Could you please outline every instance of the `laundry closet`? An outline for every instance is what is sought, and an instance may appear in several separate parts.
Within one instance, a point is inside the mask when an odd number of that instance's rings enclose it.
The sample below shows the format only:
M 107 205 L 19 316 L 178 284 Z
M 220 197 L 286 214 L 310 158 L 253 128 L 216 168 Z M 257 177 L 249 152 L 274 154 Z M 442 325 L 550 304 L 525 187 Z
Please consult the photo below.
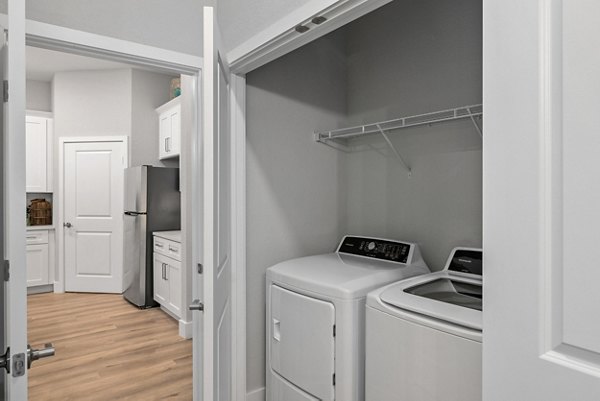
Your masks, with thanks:
M 478 0 L 443 1 L 394 1 L 349 24 L 249 73 L 246 77 L 247 171 L 247 393 L 261 393 L 265 380 L 265 270 L 283 260 L 333 251 L 345 233 L 419 243 L 424 260 L 432 271 L 442 270 L 451 250 L 457 246 L 482 247 L 482 2 Z M 360 127 L 352 130 L 334 131 L 350 127 Z M 330 136 L 342 135 L 333 140 L 326 139 Z

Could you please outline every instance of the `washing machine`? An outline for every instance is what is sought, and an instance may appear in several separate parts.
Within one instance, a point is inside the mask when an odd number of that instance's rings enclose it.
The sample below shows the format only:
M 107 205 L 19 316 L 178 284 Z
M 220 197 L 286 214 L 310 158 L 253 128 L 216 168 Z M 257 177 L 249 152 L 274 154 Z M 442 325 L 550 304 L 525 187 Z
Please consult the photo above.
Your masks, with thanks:
M 312 401 L 321 400 L 364 401 L 365 307 L 367 293 L 386 284 L 406 278 L 429 273 L 428 268 L 422 258 L 418 245 L 413 243 L 354 236 L 345 236 L 339 245 L 336 252 L 286 261 L 269 268 L 266 275 L 266 400 L 271 401 Z
M 370 293 L 367 298 L 366 318 L 366 401 L 482 401 L 482 249 L 464 248 L 455 248 L 447 260 L 444 270 L 405 280 L 385 286 Z

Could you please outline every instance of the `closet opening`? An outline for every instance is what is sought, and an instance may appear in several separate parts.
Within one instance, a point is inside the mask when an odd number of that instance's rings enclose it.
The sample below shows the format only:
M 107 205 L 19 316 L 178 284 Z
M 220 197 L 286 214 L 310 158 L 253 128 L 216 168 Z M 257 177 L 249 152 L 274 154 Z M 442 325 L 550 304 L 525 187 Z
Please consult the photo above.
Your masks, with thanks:
M 454 247 L 482 248 L 482 142 L 486 136 L 482 129 L 482 0 L 461 0 L 455 3 L 427 0 L 391 3 L 246 74 L 247 268 L 247 367 L 247 391 L 256 395 L 265 390 L 265 337 L 265 270 L 279 262 L 300 257 L 333 252 L 345 234 L 416 242 L 430 271 L 442 271 Z

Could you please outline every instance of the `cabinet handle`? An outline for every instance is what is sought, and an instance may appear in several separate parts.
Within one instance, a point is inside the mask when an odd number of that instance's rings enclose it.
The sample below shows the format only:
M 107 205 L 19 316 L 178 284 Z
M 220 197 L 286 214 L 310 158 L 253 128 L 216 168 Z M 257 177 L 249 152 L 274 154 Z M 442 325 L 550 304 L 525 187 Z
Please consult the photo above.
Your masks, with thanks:
M 166 264 L 162 263 L 162 273 L 161 271 L 162 275 L 161 276 L 163 277 L 161 277 L 164 281 L 165 279 L 165 265 Z
M 168 152 L 167 146 L 167 142 L 168 138 L 165 138 L 164 143 L 164 151 L 167 152 Z
M 158 242 L 156 243 L 156 247 L 160 248 L 164 248 L 163 244 Z
M 169 251 L 174 252 L 178 252 L 178 248 L 176 248 L 169 246 Z
M 25 238 L 30 239 L 35 239 L 38 237 L 34 236 L 28 236 Z
M 166 138 L 166 142 L 167 150 L 165 151 L 170 152 L 171 150 L 171 138 L 169 137 Z
M 167 264 L 165 264 L 165 280 L 168 281 L 169 279 L 169 265 Z

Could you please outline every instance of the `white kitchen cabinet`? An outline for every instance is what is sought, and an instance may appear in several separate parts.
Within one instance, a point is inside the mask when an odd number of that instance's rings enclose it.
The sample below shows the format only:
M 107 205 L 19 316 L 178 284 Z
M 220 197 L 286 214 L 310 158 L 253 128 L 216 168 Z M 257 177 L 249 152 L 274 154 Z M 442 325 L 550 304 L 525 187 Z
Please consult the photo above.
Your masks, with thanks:
M 161 254 L 155 253 L 154 256 L 154 300 L 161 305 L 166 305 L 169 301 L 169 284 L 166 278 L 166 269 L 168 265 L 163 258 Z
M 168 312 L 174 317 L 180 319 L 182 315 L 183 289 L 182 285 L 181 262 L 181 243 L 154 235 L 154 299 Z
M 49 253 L 49 247 L 47 243 L 42 245 L 28 245 L 26 248 L 27 283 L 27 287 L 32 286 L 45 285 L 49 284 L 49 263 L 48 259 Z
M 53 120 L 50 118 L 37 116 L 27 115 L 26 120 L 26 191 L 34 193 L 52 192 L 52 179 L 51 174 L 52 168 L 52 130 Z
M 48 285 L 51 283 L 51 270 L 53 266 L 51 255 L 52 254 L 50 246 L 50 236 L 48 230 L 40 230 L 30 231 L 28 230 L 26 234 L 26 259 L 27 281 L 27 286 L 30 287 Z
M 180 156 L 181 146 L 181 106 L 180 97 L 177 97 L 156 109 L 159 116 L 159 159 L 162 160 Z

